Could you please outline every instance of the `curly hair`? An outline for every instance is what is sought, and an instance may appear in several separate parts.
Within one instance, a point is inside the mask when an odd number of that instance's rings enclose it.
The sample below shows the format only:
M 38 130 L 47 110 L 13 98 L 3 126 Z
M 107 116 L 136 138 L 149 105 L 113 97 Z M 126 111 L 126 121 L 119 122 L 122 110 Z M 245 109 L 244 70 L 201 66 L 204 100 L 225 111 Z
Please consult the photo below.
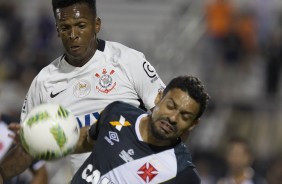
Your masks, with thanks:
M 200 109 L 196 119 L 201 117 L 207 106 L 210 98 L 204 87 L 202 83 L 197 77 L 192 76 L 188 76 L 184 75 L 186 76 L 179 76 L 172 79 L 166 87 L 163 92 L 163 96 L 164 95 L 169 91 L 176 88 L 180 89 L 185 92 L 187 92 L 189 96 L 195 100 L 196 102 L 200 104 Z

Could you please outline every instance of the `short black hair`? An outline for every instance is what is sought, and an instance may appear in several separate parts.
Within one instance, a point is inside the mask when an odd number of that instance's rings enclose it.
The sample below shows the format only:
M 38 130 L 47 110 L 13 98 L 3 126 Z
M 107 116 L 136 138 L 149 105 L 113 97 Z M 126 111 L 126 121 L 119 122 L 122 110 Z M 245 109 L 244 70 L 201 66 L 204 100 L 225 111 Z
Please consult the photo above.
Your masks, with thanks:
M 53 10 L 54 15 L 56 15 L 56 9 L 61 8 L 67 7 L 72 5 L 81 3 L 85 3 L 90 7 L 88 8 L 92 9 L 95 16 L 97 15 L 96 4 L 96 0 L 52 0 L 52 4 Z
M 186 76 L 179 76 L 172 79 L 166 87 L 163 92 L 163 95 L 166 95 L 168 92 L 169 91 L 176 88 L 188 93 L 188 95 L 192 98 L 198 103 L 200 104 L 200 108 L 199 112 L 196 117 L 196 119 L 200 118 L 203 113 L 205 110 L 208 104 L 208 102 L 210 98 L 203 85 L 199 78 L 193 76 L 189 76 L 185 75 Z

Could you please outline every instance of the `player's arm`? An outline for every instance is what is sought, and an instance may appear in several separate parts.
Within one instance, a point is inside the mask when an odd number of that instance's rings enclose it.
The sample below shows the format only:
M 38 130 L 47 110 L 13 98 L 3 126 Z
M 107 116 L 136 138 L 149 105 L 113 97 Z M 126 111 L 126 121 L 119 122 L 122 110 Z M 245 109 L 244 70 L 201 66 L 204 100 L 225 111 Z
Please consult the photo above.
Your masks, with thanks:
M 27 169 L 32 162 L 32 158 L 20 145 L 16 145 L 14 148 L 9 151 L 3 160 L 0 165 L 0 173 L 2 177 L 4 180 L 9 179 L 20 174 L 21 173 L 26 169 Z
M 9 125 L 9 129 L 14 131 L 15 133 L 14 142 L 15 140 L 16 144 L 6 155 L 2 161 L 0 165 L 0 173 L 2 177 L 3 180 L 9 179 L 21 173 L 26 169 L 29 167 L 32 162 L 32 158 L 24 149 L 21 145 L 19 139 L 19 134 L 18 130 L 20 129 L 20 125 L 17 123 L 12 123 Z
M 88 136 L 88 130 L 92 127 L 87 126 L 86 127 L 82 127 L 80 130 L 80 136 L 74 152 L 75 154 L 79 153 L 83 153 L 88 152 L 92 150 L 94 145 L 94 141 L 89 139 Z

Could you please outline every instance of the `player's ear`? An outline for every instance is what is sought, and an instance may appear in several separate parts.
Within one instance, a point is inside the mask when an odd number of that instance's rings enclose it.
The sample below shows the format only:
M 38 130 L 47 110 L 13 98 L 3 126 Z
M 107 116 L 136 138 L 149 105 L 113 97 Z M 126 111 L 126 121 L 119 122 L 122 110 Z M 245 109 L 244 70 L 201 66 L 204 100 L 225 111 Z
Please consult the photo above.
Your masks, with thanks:
M 101 18 L 100 17 L 96 17 L 95 20 L 95 33 L 99 33 L 101 26 Z
M 161 91 L 159 91 L 156 97 L 154 102 L 155 104 L 155 105 L 159 103 L 162 98 L 163 92 Z
M 192 128 L 193 130 L 195 126 L 199 123 L 200 119 L 195 119 L 197 120 L 194 120 L 188 130 L 189 132 L 192 131 Z

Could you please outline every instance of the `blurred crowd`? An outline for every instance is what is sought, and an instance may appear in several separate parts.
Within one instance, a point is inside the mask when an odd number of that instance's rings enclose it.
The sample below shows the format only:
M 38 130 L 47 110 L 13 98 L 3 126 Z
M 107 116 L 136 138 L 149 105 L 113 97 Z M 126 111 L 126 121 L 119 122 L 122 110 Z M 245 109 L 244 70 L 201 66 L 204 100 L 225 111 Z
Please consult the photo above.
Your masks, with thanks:
M 58 56 L 57 51 L 59 47 L 55 45 L 54 39 L 55 33 L 55 25 L 52 17 L 44 11 L 41 11 L 35 22 L 32 23 L 32 27 L 26 26 L 26 22 L 18 9 L 19 7 L 14 3 L 7 1 L 2 1 L 0 4 L 0 56 L 1 59 L 0 64 L 0 112 L 12 114 L 19 116 L 21 106 L 26 93 L 32 80 L 39 71 L 53 59 Z
M 280 143 L 281 137 L 281 118 L 280 114 L 281 106 L 281 85 L 282 43 L 282 9 L 270 3 L 274 1 L 246 1 L 241 4 L 237 1 L 227 0 L 208 0 L 203 3 L 203 11 L 205 32 L 198 44 L 205 45 L 199 52 L 204 63 L 202 70 L 204 78 L 212 91 L 213 102 L 206 123 L 199 131 L 191 142 L 195 147 L 198 164 L 204 179 L 203 183 L 233 184 L 240 183 L 265 183 L 276 184 L 281 183 L 282 176 L 281 149 Z M 230 148 L 234 143 L 227 141 L 235 136 L 245 141 L 236 141 L 242 143 L 246 141 L 252 144 L 245 144 L 244 149 L 235 147 Z
M 252 0 L 240 5 L 231 0 L 202 0 L 201 8 L 203 19 L 201 23 L 205 30 L 195 48 L 199 62 L 194 65 L 199 65 L 201 78 L 211 92 L 212 102 L 207 113 L 202 120 L 202 124 L 197 129 L 188 142 L 193 153 L 195 162 L 201 175 L 203 184 L 223 183 L 234 184 L 246 181 L 250 183 L 252 177 L 258 175 L 260 179 L 252 183 L 259 183 L 279 184 L 282 180 L 282 147 L 280 142 L 282 127 L 281 123 L 282 119 L 280 111 L 282 107 L 281 100 L 282 95 L 281 86 L 282 38 L 282 8 L 273 8 L 272 1 L 262 0 Z M 26 93 L 33 78 L 41 69 L 62 53 L 61 47 L 57 39 L 53 15 L 48 11 L 40 10 L 35 20 L 31 24 L 24 20 L 15 4 L 6 1 L 0 3 L 0 112 L 18 116 Z M 244 144 L 242 148 L 238 146 L 233 147 L 234 140 L 230 141 L 233 136 L 240 137 L 239 143 L 249 142 L 249 144 Z M 181 15 L 188 11 L 191 4 L 187 3 L 186 8 L 181 10 Z M 166 74 L 159 71 L 161 77 Z M 180 67 L 174 66 L 176 72 Z M 150 49 L 155 48 L 149 44 Z M 247 154 L 245 162 L 242 161 Z
M 207 36 L 207 40 L 210 41 L 212 54 L 216 60 L 220 60 L 221 63 L 227 71 L 223 75 L 231 75 L 231 78 L 238 76 L 241 70 L 245 70 L 258 64 L 256 60 L 260 58 L 265 61 L 263 90 L 266 95 L 271 98 L 275 98 L 281 91 L 279 90 L 280 82 L 280 75 L 282 52 L 282 11 L 278 9 L 275 11 L 274 5 L 269 1 L 267 2 L 258 0 L 248 4 L 244 4 L 239 7 L 234 3 L 237 1 L 225 0 L 208 0 L 204 7 Z M 238 71 L 234 73 L 234 67 L 240 70 Z

